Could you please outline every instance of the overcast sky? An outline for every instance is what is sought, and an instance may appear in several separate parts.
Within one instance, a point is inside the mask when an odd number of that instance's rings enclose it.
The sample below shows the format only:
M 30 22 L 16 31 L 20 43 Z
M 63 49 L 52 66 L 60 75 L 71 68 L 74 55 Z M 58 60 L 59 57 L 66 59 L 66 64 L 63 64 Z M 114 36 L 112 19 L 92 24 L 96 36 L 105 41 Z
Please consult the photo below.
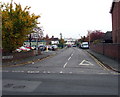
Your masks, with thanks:
M 104 32 L 109 31 L 113 30 L 112 29 L 111 14 L 109 13 L 112 3 L 113 0 L 13 0 L 14 2 L 19 3 L 24 7 L 27 6 L 31 6 L 30 12 L 33 13 L 35 13 L 37 15 L 41 15 L 41 17 L 39 20 L 40 24 L 41 22 L 40 26 L 43 26 L 44 32 L 44 37 L 47 33 L 50 37 L 53 35 L 56 37 L 60 37 L 60 33 L 62 33 L 64 39 L 65 38 L 80 38 L 80 36 L 87 36 L 88 30 L 100 30 Z M 5 2 L 9 2 L 12 0 L 1 0 Z

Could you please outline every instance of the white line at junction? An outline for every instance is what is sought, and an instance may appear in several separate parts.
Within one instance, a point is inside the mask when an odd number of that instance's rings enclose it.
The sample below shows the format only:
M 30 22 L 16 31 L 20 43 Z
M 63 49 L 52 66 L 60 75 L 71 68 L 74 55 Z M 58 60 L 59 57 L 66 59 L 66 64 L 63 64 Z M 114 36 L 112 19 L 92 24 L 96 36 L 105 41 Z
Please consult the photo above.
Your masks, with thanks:
M 72 58 L 70 57 L 69 57 L 68 61 Z
M 68 63 L 69 62 L 66 62 L 63 67 L 64 69 Z

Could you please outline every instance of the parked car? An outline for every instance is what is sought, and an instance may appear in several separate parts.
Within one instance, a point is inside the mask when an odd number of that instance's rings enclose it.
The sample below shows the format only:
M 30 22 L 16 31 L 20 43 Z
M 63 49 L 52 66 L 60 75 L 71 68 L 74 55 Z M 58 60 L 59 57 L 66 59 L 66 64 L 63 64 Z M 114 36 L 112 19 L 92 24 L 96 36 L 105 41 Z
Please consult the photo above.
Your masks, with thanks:
M 35 50 L 37 48 L 36 45 L 32 45 L 31 48 Z
M 41 45 L 38 47 L 41 51 L 45 51 L 46 50 L 46 46 L 45 45 Z
M 89 47 L 89 46 L 88 42 L 82 42 L 80 47 L 83 49 L 88 49 Z
M 76 45 L 72 45 L 72 47 L 78 47 Z
M 56 45 L 52 45 L 52 50 L 54 50 L 52 51 L 57 50 L 58 46 Z
M 30 49 L 23 46 L 22 46 L 17 49 L 16 50 L 17 52 L 26 51 L 30 51 Z
M 31 49 L 31 50 L 35 48 L 27 46 L 26 47 L 26 48 Z
M 70 46 L 72 45 L 67 45 L 68 48 L 72 47 Z
M 52 50 L 52 46 L 51 45 L 47 45 L 48 49 L 48 50 Z

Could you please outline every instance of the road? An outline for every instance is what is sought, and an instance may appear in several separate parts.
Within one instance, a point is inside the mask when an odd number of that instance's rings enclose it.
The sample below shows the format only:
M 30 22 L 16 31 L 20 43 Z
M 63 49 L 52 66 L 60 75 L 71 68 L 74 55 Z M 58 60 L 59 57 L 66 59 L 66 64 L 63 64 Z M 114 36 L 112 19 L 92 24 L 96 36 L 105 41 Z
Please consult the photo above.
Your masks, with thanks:
M 21 95 L 117 95 L 118 93 L 118 75 L 114 72 L 103 67 L 93 58 L 84 50 L 78 48 L 74 48 L 72 47 L 61 51 L 55 55 L 40 61 L 39 61 L 29 64 L 21 66 L 13 67 L 7 67 L 3 68 L 3 95 L 14 95 L 12 94 Z

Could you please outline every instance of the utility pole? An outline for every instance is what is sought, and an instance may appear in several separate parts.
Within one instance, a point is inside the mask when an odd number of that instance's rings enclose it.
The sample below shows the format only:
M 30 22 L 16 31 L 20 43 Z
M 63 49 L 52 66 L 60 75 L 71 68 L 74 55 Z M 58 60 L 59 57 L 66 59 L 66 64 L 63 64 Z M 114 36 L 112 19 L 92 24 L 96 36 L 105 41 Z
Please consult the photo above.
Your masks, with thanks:
M 62 39 L 62 33 L 60 33 L 60 39 Z
M 89 46 L 90 44 L 90 39 L 91 41 L 90 36 L 90 31 L 88 32 L 89 36 Z
M 31 39 L 31 34 L 30 32 L 29 41 L 30 45 L 29 45 L 31 49 L 31 43 L 32 37 Z
M 62 33 L 60 33 L 60 45 L 63 49 L 62 37 Z

